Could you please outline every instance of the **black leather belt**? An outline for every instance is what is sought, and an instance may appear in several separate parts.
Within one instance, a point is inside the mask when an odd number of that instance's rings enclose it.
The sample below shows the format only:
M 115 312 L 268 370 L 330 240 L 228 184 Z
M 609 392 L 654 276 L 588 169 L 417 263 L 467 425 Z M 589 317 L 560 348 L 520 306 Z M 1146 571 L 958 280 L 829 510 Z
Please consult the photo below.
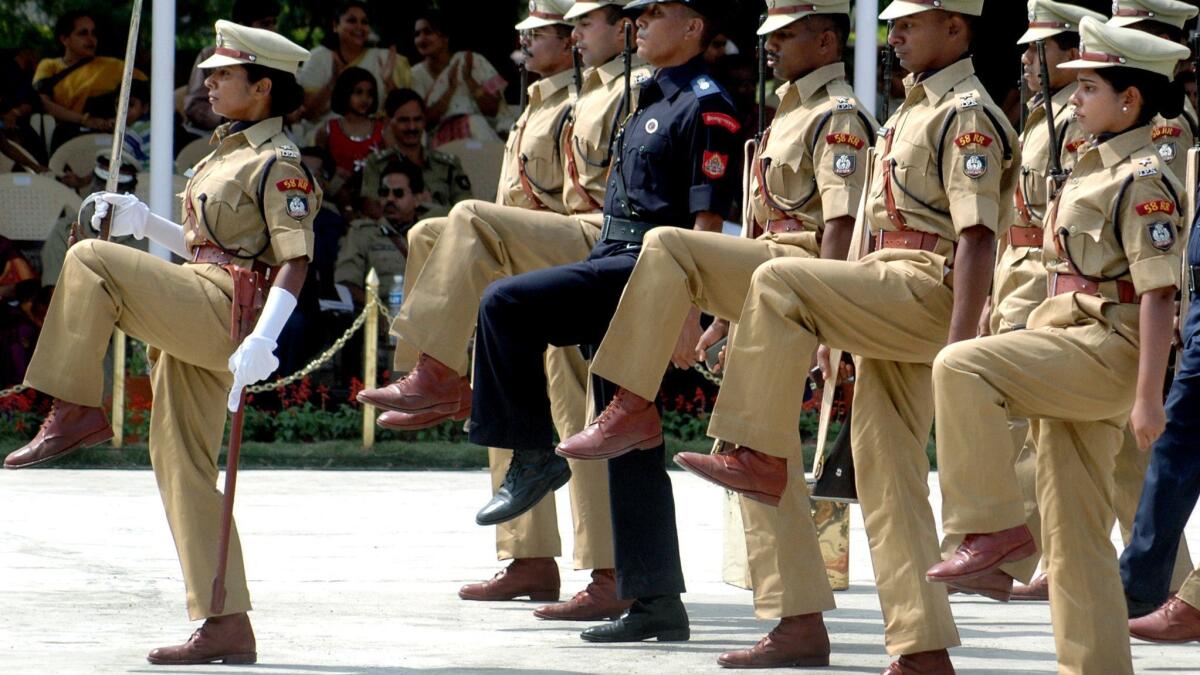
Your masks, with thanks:
M 659 225 L 620 218 L 612 216 L 605 216 L 600 235 L 600 241 L 606 243 L 611 242 L 642 243 L 645 233 Z

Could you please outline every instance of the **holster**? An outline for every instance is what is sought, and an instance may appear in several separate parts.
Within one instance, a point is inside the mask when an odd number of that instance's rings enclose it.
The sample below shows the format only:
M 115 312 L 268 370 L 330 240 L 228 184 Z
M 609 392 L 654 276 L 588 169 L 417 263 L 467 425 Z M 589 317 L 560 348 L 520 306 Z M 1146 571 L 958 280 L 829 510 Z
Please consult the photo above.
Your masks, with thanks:
M 265 302 L 270 283 L 270 268 L 256 264 L 252 270 L 233 264 L 226 264 L 221 266 L 230 273 L 233 284 L 233 291 L 231 307 L 231 338 L 235 344 L 239 344 L 253 329 Z

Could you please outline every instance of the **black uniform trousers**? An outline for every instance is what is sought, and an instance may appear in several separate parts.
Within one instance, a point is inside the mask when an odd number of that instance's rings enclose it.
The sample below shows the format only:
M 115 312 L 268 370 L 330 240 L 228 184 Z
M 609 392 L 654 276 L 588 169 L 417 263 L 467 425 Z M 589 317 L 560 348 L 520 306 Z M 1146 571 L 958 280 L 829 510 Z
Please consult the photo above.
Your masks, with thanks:
M 553 453 L 553 428 L 543 358 L 548 346 L 595 348 L 604 337 L 635 264 L 641 247 L 622 243 L 599 243 L 586 261 L 513 276 L 491 284 L 485 292 L 480 306 L 476 335 L 470 441 L 479 445 Z M 672 487 L 665 466 L 665 446 L 647 450 L 636 450 L 609 461 L 610 493 L 618 596 L 627 599 L 679 594 L 685 591 L 680 559 Z M 609 391 L 600 404 L 608 404 Z
M 1159 606 L 1167 600 L 1179 543 L 1186 525 L 1200 496 L 1200 293 L 1192 292 L 1188 315 L 1181 320 L 1180 331 L 1184 346 L 1178 353 L 1177 369 L 1166 403 L 1167 424 L 1163 434 L 1154 444 L 1130 540 L 1120 559 L 1120 572 L 1130 606 L 1145 609 Z M 1200 234 L 1193 230 L 1189 248 L 1189 263 L 1200 266 Z

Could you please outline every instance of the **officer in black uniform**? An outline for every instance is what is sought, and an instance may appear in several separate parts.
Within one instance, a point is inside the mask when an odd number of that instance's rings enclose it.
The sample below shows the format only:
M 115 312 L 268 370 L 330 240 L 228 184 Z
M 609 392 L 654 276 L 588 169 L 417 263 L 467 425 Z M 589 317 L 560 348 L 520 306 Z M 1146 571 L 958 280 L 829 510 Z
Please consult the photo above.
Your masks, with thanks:
M 638 54 L 658 69 L 654 78 L 643 85 L 636 110 L 620 131 L 604 205 L 605 220 L 600 240 L 585 261 L 511 277 L 492 284 L 482 298 L 477 329 L 470 439 L 475 444 L 514 449 L 514 461 L 499 493 L 476 517 L 479 522 L 497 522 L 518 516 L 549 492 L 565 484 L 570 473 L 565 461 L 554 454 L 553 428 L 542 365 L 548 345 L 593 348 L 602 340 L 639 254 L 644 233 L 660 225 L 719 231 L 738 186 L 730 163 L 740 149 L 732 100 L 708 73 L 702 54 L 713 35 L 722 0 L 634 0 L 625 9 L 638 11 Z M 616 621 L 584 630 L 582 639 L 597 642 L 688 640 L 688 618 L 679 596 L 684 590 L 671 485 L 665 469 L 661 436 L 643 450 L 626 454 L 609 462 L 618 596 L 636 600 L 631 609 Z M 599 410 L 605 407 L 614 387 L 597 384 Z

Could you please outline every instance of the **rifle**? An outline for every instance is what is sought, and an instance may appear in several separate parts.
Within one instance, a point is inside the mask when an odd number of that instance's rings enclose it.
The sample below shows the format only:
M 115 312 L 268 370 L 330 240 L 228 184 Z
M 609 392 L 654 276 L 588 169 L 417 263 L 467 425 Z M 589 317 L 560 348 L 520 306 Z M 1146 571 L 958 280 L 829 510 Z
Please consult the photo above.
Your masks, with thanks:
M 105 192 L 116 192 L 119 187 L 120 170 L 124 148 L 124 137 L 127 124 L 128 106 L 130 96 L 140 23 L 142 0 L 133 0 L 133 5 L 123 67 L 122 79 L 120 88 L 109 161 L 110 171 L 105 187 Z M 110 230 L 115 211 L 113 206 L 101 221 L 99 238 L 107 241 L 110 237 Z
M 578 45 L 572 45 L 573 80 L 577 96 L 581 94 L 583 83 L 583 64 L 580 50 Z
M 758 36 L 757 54 L 758 60 L 757 66 L 758 70 L 758 95 L 757 126 L 756 133 L 754 138 L 756 145 L 761 145 L 766 125 L 766 110 L 767 90 L 766 86 L 767 76 L 767 52 L 766 47 L 767 35 Z
M 529 72 L 523 61 L 519 67 L 519 86 L 520 90 L 519 95 L 519 115 L 524 113 L 528 103 Z
M 1029 91 L 1024 76 L 1024 65 L 1019 62 L 1019 69 L 1018 90 L 1020 94 L 1020 113 L 1018 134 L 1023 134 L 1026 124 L 1028 116 L 1028 111 L 1027 107 Z
M 618 111 L 621 120 L 632 113 L 632 62 L 634 51 L 633 22 L 626 22 L 624 31 L 623 66 L 624 88 L 622 104 L 622 109 Z
M 883 91 L 880 121 L 885 124 L 890 116 L 891 93 L 894 62 L 894 52 L 889 43 L 885 42 L 885 48 L 883 70 Z M 889 35 L 895 22 L 889 21 L 886 26 Z
M 1053 182 L 1053 189 L 1048 196 L 1048 202 L 1055 195 L 1065 179 L 1061 161 L 1061 150 L 1055 125 L 1049 69 L 1046 59 L 1045 39 L 1036 41 L 1039 60 L 1042 102 L 1045 112 L 1047 128 L 1049 133 L 1050 167 L 1049 175 Z

